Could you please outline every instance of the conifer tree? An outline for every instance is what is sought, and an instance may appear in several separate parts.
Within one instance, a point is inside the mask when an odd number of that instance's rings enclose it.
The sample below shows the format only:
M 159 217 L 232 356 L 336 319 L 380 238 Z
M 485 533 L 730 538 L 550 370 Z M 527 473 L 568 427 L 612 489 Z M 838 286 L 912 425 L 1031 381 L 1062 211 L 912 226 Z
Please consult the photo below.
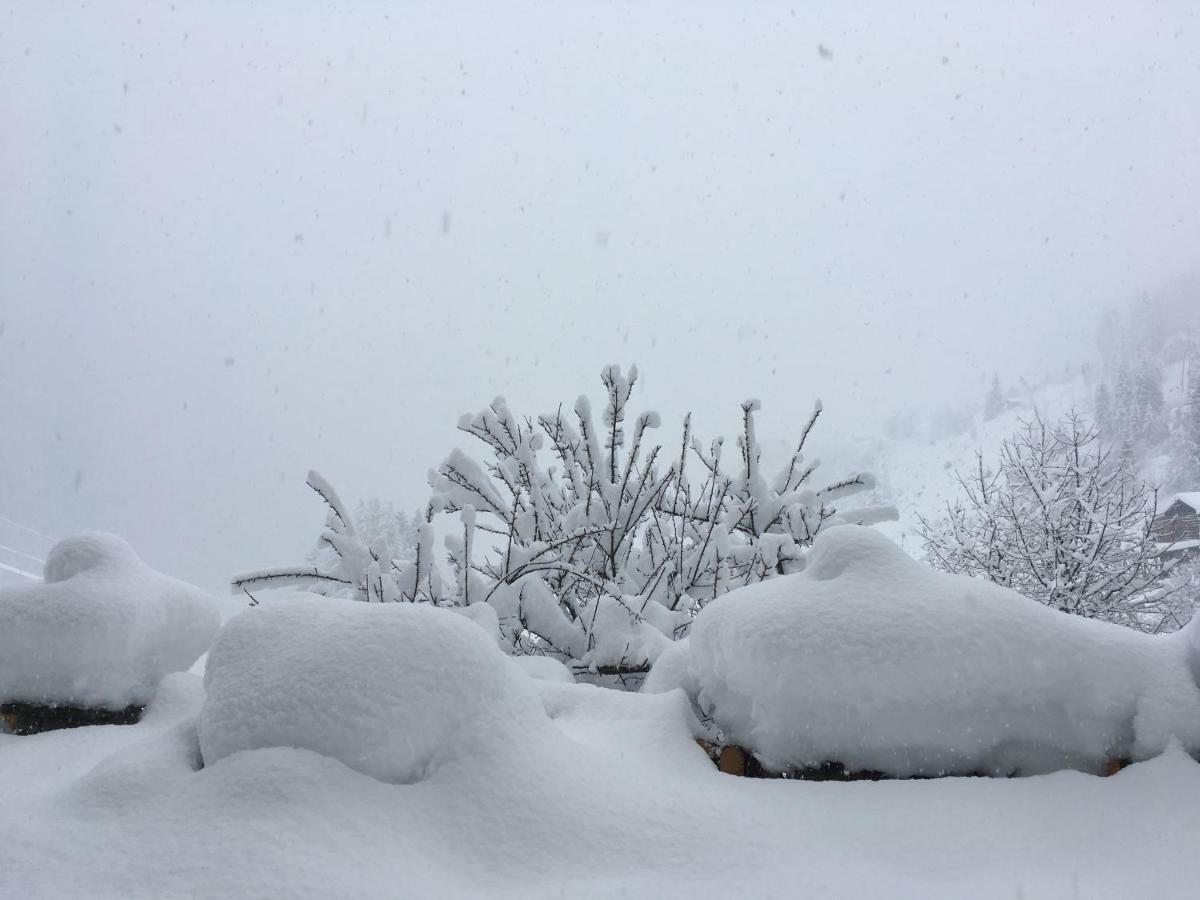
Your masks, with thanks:
M 984 421 L 990 421 L 996 418 L 1004 409 L 1004 398 L 1002 393 L 998 375 L 994 375 L 991 387 L 985 400 L 984 415 Z

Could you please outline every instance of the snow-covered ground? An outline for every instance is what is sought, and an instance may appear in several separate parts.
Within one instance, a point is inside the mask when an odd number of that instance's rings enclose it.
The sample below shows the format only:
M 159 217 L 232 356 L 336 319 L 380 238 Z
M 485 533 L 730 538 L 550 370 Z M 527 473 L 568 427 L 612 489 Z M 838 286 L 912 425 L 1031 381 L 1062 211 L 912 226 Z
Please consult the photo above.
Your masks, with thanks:
M 495 742 L 490 751 L 449 763 L 418 784 L 387 784 L 310 750 L 273 747 L 234 753 L 201 769 L 195 722 L 204 701 L 199 677 L 170 675 L 140 725 L 91 727 L 21 738 L 0 735 L 0 897 L 282 897 L 510 896 L 1194 897 L 1200 766 L 1176 749 L 1105 779 L 1069 771 L 1031 778 L 836 783 L 754 780 L 719 774 L 692 740 L 682 695 L 629 695 L 590 686 L 532 682 L 548 715 L 546 727 L 524 742 Z
M 0 897 L 310 897 L 481 896 L 1192 897 L 1195 893 L 1194 854 L 1200 798 L 1200 767 L 1177 743 L 1107 779 L 1071 771 L 1018 779 L 963 778 L 843 783 L 747 779 L 719 773 L 695 740 L 699 725 L 683 690 L 634 694 L 565 681 L 562 666 L 516 664 L 469 619 L 438 609 L 284 596 L 229 621 L 209 653 L 207 674 L 167 674 L 139 725 L 89 727 L 24 737 L 0 735 Z M 847 541 L 834 539 L 811 577 L 837 580 Z M 732 594 L 709 609 L 746 609 Z M 692 641 L 712 642 L 703 628 Z
M 279 593 L 251 609 L 245 596 L 217 602 L 224 627 L 206 655 L 184 672 L 206 638 L 172 650 L 172 641 L 216 626 L 211 598 L 183 620 L 164 614 L 159 601 L 190 609 L 196 598 L 107 538 L 74 539 L 49 554 L 45 585 L 24 579 L 7 595 L 11 624 L 61 623 L 36 639 L 54 653 L 14 655 L 19 673 L 0 668 L 0 688 L 31 672 L 61 698 L 77 700 L 73 682 L 105 683 L 109 702 L 139 701 L 159 682 L 138 725 L 86 727 L 23 737 L 0 733 L 0 897 L 459 897 L 489 896 L 788 897 L 1195 897 L 1198 883 L 1192 860 L 1200 833 L 1200 627 L 1158 638 L 1065 616 L 988 585 L 937 574 L 908 558 L 876 531 L 849 526 L 824 533 L 805 571 L 724 596 L 699 615 L 690 639 L 667 648 L 638 695 L 574 682 L 562 664 L 543 658 L 507 659 L 482 623 L 442 610 Z M 743 778 L 719 773 L 699 744 L 698 708 L 729 737 L 785 767 L 835 758 L 854 767 L 911 772 L 1099 767 L 1113 755 L 1139 760 L 1109 778 L 1067 770 L 1025 777 L 837 782 Z M 150 674 L 89 661 L 73 615 L 99 589 L 101 637 L 125 626 Z M 985 441 L 1008 434 L 1018 409 L 987 423 Z M 981 441 L 962 435 L 963 459 Z M 115 658 L 134 645 L 107 641 Z

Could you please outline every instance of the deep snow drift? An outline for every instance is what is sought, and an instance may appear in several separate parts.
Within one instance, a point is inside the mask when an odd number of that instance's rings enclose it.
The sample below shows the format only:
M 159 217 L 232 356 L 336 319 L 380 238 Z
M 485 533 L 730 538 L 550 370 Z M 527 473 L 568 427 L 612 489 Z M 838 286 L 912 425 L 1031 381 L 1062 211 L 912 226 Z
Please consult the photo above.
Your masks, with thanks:
M 1028 774 L 1069 767 L 1098 772 L 1109 758 L 1146 759 L 1163 752 L 1173 735 L 1192 753 L 1200 752 L 1200 620 L 1176 635 L 1154 636 L 1054 611 L 1014 592 L 980 580 L 938 573 L 910 559 L 892 541 L 870 529 L 848 526 L 829 530 L 815 546 L 805 571 L 734 591 L 709 604 L 696 619 L 687 650 L 677 649 L 668 669 L 650 681 L 654 691 L 677 685 L 689 690 L 730 741 L 753 749 L 766 765 L 782 769 L 836 761 L 850 768 L 901 775 L 987 772 Z
M 118 709 L 133 704 L 145 704 L 165 674 L 188 669 L 207 648 L 220 625 L 215 601 L 201 590 L 148 568 L 121 537 L 94 531 L 63 540 L 50 551 L 45 563 L 43 583 L 0 590 L 0 701 Z

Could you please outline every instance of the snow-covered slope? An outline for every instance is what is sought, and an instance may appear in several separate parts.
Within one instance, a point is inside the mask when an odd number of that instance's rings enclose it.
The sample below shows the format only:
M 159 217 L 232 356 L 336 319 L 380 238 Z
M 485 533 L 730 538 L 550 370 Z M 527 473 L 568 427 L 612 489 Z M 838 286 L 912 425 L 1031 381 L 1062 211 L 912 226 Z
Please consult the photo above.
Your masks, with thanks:
M 946 503 L 961 496 L 955 471 L 967 472 L 976 466 L 976 453 L 982 452 L 985 464 L 994 468 L 1002 442 L 1018 430 L 1020 419 L 1030 417 L 1035 409 L 1048 419 L 1054 419 L 1073 408 L 1087 414 L 1091 407 L 1091 388 L 1079 377 L 1007 395 L 1008 408 L 991 420 L 985 420 L 982 411 L 959 419 L 961 430 L 938 426 L 927 420 L 912 423 L 911 431 L 903 436 L 883 437 L 873 444 L 861 464 L 876 475 L 878 485 L 874 497 L 896 504 L 900 519 L 875 526 L 915 557 L 923 554 L 921 539 L 915 530 L 921 516 L 932 519 L 944 512 Z
M 944 511 L 946 503 L 962 495 L 954 472 L 967 472 L 976 466 L 976 453 L 982 452 L 985 464 L 994 468 L 1002 442 L 1018 430 L 1020 420 L 1031 417 L 1036 409 L 1047 420 L 1054 420 L 1073 409 L 1091 418 L 1096 381 L 1079 375 L 1012 391 L 1005 395 L 1006 410 L 988 421 L 979 409 L 972 412 L 896 419 L 888 433 L 859 443 L 852 455 L 858 456 L 853 465 L 873 471 L 879 484 L 872 499 L 897 505 L 899 521 L 879 524 L 878 529 L 900 543 L 912 556 L 922 555 L 921 540 L 915 529 L 921 515 L 932 519 Z M 1164 367 L 1161 378 L 1167 419 L 1186 402 L 1186 366 L 1181 361 Z M 1169 469 L 1165 450 L 1150 448 L 1137 461 L 1140 476 L 1153 486 L 1166 483 Z

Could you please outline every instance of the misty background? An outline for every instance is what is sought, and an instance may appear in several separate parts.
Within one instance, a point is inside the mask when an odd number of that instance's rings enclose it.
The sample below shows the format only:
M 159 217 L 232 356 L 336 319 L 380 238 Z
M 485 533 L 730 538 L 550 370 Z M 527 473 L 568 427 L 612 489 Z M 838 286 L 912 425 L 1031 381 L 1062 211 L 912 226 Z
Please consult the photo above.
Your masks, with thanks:
M 1195 272 L 1200 236 L 1200 12 L 1194 4 L 982 4 L 979 8 L 753 4 L 355 4 L 177 4 L 4 4 L 0 25 L 0 515 L 53 536 L 93 527 L 122 533 L 152 566 L 216 590 L 238 569 L 296 561 L 317 537 L 323 505 L 303 484 L 307 468 L 319 468 L 349 500 L 374 494 L 411 509 L 428 499 L 425 475 L 457 444 L 456 418 L 503 393 L 516 411 L 535 414 L 599 390 L 603 364 L 636 362 L 643 374 L 636 405 L 663 413 L 662 441 L 676 442 L 681 414 L 693 409 L 699 435 L 735 434 L 740 400 L 761 397 L 760 430 L 768 440 L 792 440 L 817 396 L 827 408 L 813 446 L 832 468 L 855 465 L 855 440 L 877 438 L 888 416 L 982 400 L 991 378 L 1048 377 L 1089 360 L 1101 312 Z

